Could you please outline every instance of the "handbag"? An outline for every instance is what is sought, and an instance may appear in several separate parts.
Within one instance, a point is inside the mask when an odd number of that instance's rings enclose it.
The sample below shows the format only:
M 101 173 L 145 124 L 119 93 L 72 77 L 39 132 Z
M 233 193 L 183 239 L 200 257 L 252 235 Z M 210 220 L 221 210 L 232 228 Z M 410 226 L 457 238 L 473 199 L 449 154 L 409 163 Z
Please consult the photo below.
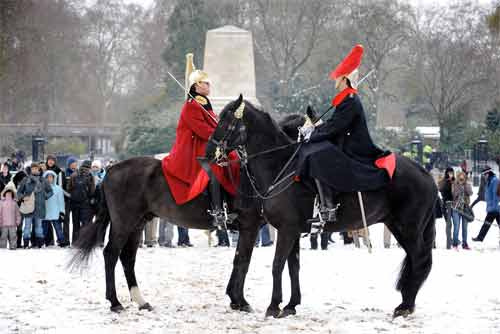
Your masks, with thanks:
M 35 208 L 35 196 L 34 191 L 29 195 L 28 195 L 23 198 L 20 206 L 19 209 L 22 214 L 30 214 L 34 212 Z
M 474 221 L 475 217 L 474 213 L 472 209 L 469 205 L 465 205 L 462 212 L 460 212 L 464 219 L 470 222 Z

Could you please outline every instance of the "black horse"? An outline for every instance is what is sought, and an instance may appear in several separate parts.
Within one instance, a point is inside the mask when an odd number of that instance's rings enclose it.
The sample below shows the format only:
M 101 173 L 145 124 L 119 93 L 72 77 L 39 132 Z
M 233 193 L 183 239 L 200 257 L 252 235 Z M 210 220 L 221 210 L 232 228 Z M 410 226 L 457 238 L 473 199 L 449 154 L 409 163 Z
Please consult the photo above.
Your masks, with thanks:
M 435 237 L 435 226 L 434 207 L 437 196 L 437 188 L 431 176 L 422 168 L 410 159 L 398 156 L 396 171 L 390 184 L 383 189 L 363 193 L 367 221 L 370 225 L 380 222 L 385 223 L 407 254 L 403 262 L 397 285 L 402 295 L 402 303 L 394 309 L 394 316 L 407 315 L 414 311 L 416 295 L 432 268 L 432 247 Z M 244 106 L 241 94 L 238 99 L 228 104 L 221 113 L 218 126 L 208 144 L 206 152 L 209 159 L 215 159 L 216 147 L 226 153 L 239 147 L 242 155 L 248 155 L 248 162 L 243 161 L 243 174 L 254 180 L 253 190 L 245 195 L 249 197 L 265 193 L 279 172 L 297 148 L 292 141 L 277 125 L 267 113 L 258 110 L 245 100 Z M 271 193 L 267 196 L 260 196 L 265 219 L 279 230 L 272 270 L 273 278 L 273 290 L 271 302 L 265 315 L 282 316 L 296 313 L 295 308 L 301 301 L 299 278 L 299 239 L 304 227 L 304 222 L 312 215 L 315 192 L 310 183 L 305 180 L 293 184 L 287 189 L 281 189 L 291 184 L 283 181 L 284 186 L 276 188 L 275 197 Z M 358 229 L 363 227 L 357 195 L 352 193 L 345 193 L 340 195 L 341 208 L 338 214 L 338 221 L 332 225 L 328 225 L 328 231 L 334 232 Z M 291 299 L 282 312 L 279 305 L 282 301 L 282 272 L 287 259 L 291 281 Z M 229 296 L 243 297 L 243 284 L 246 270 L 231 279 L 228 289 Z M 251 257 L 251 249 L 240 249 L 237 256 Z M 240 302 L 232 299 L 234 304 Z M 241 290 L 232 291 L 236 287 Z M 261 152 L 273 152 L 267 154 Z
M 106 293 L 106 299 L 110 301 L 112 311 L 117 312 L 122 311 L 123 307 L 117 298 L 115 284 L 115 268 L 118 258 L 122 263 L 130 294 L 132 300 L 138 304 L 140 309 L 152 310 L 151 305 L 143 299 L 138 286 L 134 268 L 141 233 L 147 221 L 151 220 L 155 216 L 164 218 L 177 225 L 197 229 L 213 229 L 210 216 L 207 211 L 210 207 L 209 197 L 203 193 L 188 203 L 181 205 L 177 205 L 169 189 L 163 173 L 160 160 L 147 157 L 137 157 L 120 162 L 109 169 L 101 185 L 100 203 L 95 222 L 86 226 L 82 229 L 78 240 L 74 245 L 76 252 L 70 262 L 72 268 L 85 267 L 94 248 L 102 242 L 107 226 L 110 225 L 109 239 L 103 251 L 105 263 Z M 256 207 L 245 209 L 234 210 L 239 214 L 238 222 L 240 233 L 240 238 L 236 252 L 241 248 L 245 249 L 252 248 L 261 222 Z M 231 307 L 236 310 L 251 311 L 250 305 L 242 298 L 238 298 L 239 303 L 232 303 Z M 240 259 L 246 261 L 245 257 L 234 260 L 235 267 L 239 269 Z M 233 206 L 232 200 L 228 205 Z

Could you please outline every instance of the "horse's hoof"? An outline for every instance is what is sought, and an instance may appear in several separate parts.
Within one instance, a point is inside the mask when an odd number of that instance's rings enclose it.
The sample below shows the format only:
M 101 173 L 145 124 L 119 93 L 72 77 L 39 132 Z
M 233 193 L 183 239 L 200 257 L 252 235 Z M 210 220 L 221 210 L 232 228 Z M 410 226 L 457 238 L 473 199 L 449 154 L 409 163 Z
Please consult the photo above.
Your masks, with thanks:
M 296 310 L 293 308 L 284 308 L 280 313 L 278 316 L 278 318 L 284 318 L 290 315 L 296 315 Z
M 143 310 L 152 311 L 153 309 L 153 307 L 148 303 L 146 303 L 142 305 L 139 308 L 139 310 Z
M 393 314 L 393 318 L 397 318 L 397 317 L 401 316 L 405 318 L 411 314 L 414 313 L 414 307 L 404 307 L 400 306 L 395 309 Z
M 250 313 L 254 313 L 254 311 L 252 307 L 250 305 L 246 304 L 247 305 L 242 305 L 239 310 L 242 312 Z
M 252 313 L 254 312 L 253 308 L 249 305 L 247 304 L 243 305 L 234 303 L 230 303 L 230 308 L 233 310 L 250 313 Z
M 275 318 L 278 318 L 281 313 L 281 311 L 278 306 L 278 308 L 274 309 L 275 308 L 268 308 L 265 315 L 266 317 L 270 317 L 271 316 Z
M 119 313 L 125 310 L 123 306 L 120 304 L 116 304 L 118 305 L 111 306 L 110 309 L 112 312 Z

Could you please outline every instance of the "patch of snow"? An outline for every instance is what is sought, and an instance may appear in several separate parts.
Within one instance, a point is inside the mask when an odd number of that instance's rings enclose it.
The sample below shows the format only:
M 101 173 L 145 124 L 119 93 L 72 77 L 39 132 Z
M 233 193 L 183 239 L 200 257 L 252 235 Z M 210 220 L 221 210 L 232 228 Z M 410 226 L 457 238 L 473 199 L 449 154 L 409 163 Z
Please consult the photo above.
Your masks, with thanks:
M 476 222 L 469 224 L 469 239 L 470 251 L 445 250 L 445 222 L 441 219 L 437 221 L 437 249 L 433 252 L 434 264 L 432 272 L 418 295 L 416 312 L 408 318 L 392 319 L 392 311 L 401 301 L 400 293 L 393 289 L 405 252 L 394 244 L 390 249 L 383 249 L 383 226 L 379 224 L 370 228 L 374 251 L 370 256 L 366 248 L 356 249 L 353 245 L 344 246 L 338 236 L 334 235 L 336 242 L 326 251 L 309 249 L 308 237 L 301 240 L 301 272 L 302 304 L 297 307 L 297 315 L 284 319 L 265 318 L 264 313 L 270 301 L 272 288 L 271 268 L 274 252 L 273 247 L 255 248 L 246 283 L 245 296 L 257 312 L 250 314 L 231 311 L 225 289 L 231 272 L 234 248 L 208 248 L 205 234 L 201 231 L 190 231 L 195 248 L 142 248 L 138 250 L 136 272 L 142 296 L 155 308 L 152 312 L 142 311 L 131 300 L 121 265 L 116 266 L 116 283 L 118 297 L 126 309 L 123 313 L 114 314 L 109 311 L 109 304 L 105 299 L 104 265 L 100 248 L 88 270 L 82 274 L 68 272 L 65 267 L 72 251 L 55 248 L 23 250 L 0 250 L 0 333 L 89 333 L 232 333 L 468 333 L 500 333 L 500 292 L 498 285 L 500 270 L 499 231 L 495 222 L 483 244 L 470 241 L 477 233 L 482 223 Z M 288 302 L 290 291 L 288 272 L 285 267 L 283 278 L 284 305 Z M 483 202 L 474 207 L 477 217 L 483 219 L 485 206 Z

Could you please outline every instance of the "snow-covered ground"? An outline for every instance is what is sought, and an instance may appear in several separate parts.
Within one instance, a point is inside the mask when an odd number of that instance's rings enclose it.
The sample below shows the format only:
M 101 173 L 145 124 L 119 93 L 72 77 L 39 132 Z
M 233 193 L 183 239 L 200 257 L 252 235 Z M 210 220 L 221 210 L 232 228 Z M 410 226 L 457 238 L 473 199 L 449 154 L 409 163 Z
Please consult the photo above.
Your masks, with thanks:
M 264 318 L 264 314 L 271 297 L 271 265 L 274 251 L 272 247 L 255 249 L 246 284 L 246 297 L 257 312 L 248 314 L 231 311 L 225 288 L 231 270 L 234 248 L 208 248 L 205 235 L 198 231 L 190 231 L 195 248 L 139 248 L 136 271 L 140 287 L 145 298 L 155 308 L 152 312 L 141 311 L 131 302 L 122 269 L 118 263 L 116 272 L 118 297 L 127 309 L 119 315 L 109 312 L 109 303 L 105 300 L 104 267 L 101 254 L 97 253 L 89 270 L 82 275 L 69 272 L 64 268 L 71 251 L 55 248 L 8 251 L 0 249 L 0 333 L 190 333 L 433 333 L 500 333 L 500 269 L 499 230 L 495 223 L 484 243 L 473 243 L 470 238 L 476 235 L 482 223 L 476 222 L 469 226 L 469 243 L 473 249 L 469 251 L 445 250 L 444 221 L 437 220 L 437 248 L 434 252 L 434 266 L 429 278 L 418 295 L 416 313 L 407 319 L 399 318 L 392 321 L 392 311 L 400 302 L 400 294 L 394 290 L 395 280 L 405 253 L 394 245 L 390 250 L 382 247 L 383 225 L 377 225 L 370 228 L 374 249 L 371 255 L 366 250 L 342 245 L 335 233 L 336 243 L 326 251 L 310 251 L 307 238 L 302 239 L 301 268 L 302 305 L 297 307 L 298 315 L 283 319 Z M 288 271 L 284 269 L 284 301 L 288 302 L 289 292 Z M 478 218 L 484 217 L 484 202 L 475 207 Z

